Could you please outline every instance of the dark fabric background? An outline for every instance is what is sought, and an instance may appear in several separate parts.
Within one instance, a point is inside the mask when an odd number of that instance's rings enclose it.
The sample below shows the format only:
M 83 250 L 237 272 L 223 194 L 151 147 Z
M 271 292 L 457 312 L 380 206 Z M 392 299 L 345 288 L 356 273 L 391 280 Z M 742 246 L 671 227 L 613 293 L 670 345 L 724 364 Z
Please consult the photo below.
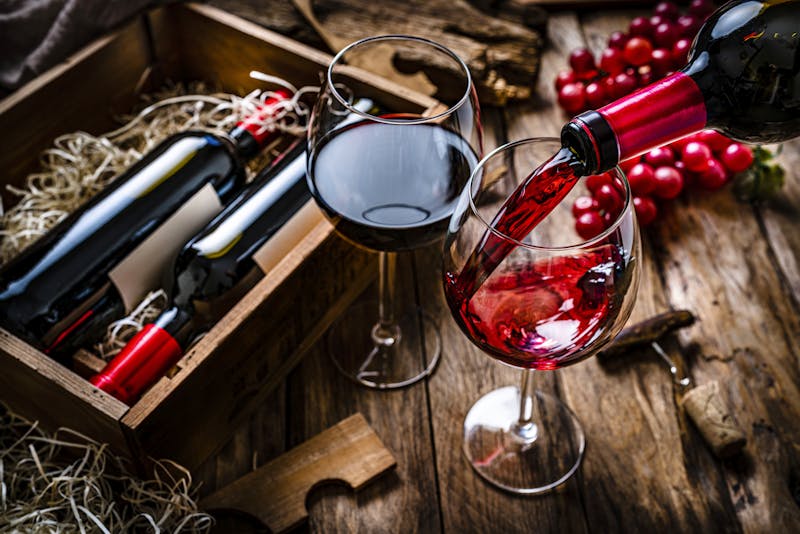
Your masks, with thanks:
M 94 38 L 123 22 L 144 9 L 163 2 L 163 0 L 0 0 L 0 92 L 5 93 L 11 92 L 67 57 Z

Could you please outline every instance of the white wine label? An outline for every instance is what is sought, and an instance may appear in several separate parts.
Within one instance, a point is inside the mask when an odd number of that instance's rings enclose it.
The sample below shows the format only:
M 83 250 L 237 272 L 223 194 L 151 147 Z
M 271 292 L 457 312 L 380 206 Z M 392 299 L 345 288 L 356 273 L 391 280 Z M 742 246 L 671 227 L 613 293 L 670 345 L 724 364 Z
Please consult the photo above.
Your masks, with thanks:
M 263 273 L 267 274 L 318 224 L 325 219 L 322 213 L 313 200 L 310 200 L 290 219 L 261 247 L 252 255 L 253 259 Z
M 169 268 L 171 262 L 183 245 L 205 226 L 210 220 L 222 210 L 222 204 L 212 184 L 207 184 L 196 193 L 109 273 L 109 277 L 119 292 L 125 305 L 126 313 L 131 311 L 146 295 L 152 289 L 160 287 L 165 269 Z

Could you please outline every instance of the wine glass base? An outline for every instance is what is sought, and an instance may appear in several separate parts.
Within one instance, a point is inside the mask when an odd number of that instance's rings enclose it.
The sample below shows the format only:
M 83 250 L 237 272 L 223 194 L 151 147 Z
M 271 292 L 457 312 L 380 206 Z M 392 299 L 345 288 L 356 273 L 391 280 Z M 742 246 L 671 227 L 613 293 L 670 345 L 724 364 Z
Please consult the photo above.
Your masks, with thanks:
M 398 323 L 401 334 L 395 343 L 389 346 L 376 344 L 372 337 L 369 325 L 375 320 L 377 308 L 375 302 L 364 302 L 353 305 L 332 325 L 327 335 L 328 349 L 336 366 L 344 375 L 363 386 L 375 389 L 395 389 L 411 385 L 430 375 L 438 363 L 441 351 L 441 338 L 437 323 L 431 315 L 423 310 L 413 310 L 399 318 Z
M 507 491 L 520 494 L 542 494 L 551 491 L 569 479 L 579 467 L 585 450 L 585 438 L 581 425 L 572 411 L 557 398 L 539 391 L 534 392 L 534 422 L 516 432 L 512 432 L 517 423 L 520 409 L 520 396 L 518 387 L 510 386 L 494 390 L 480 398 L 471 408 L 464 421 L 464 451 L 471 465 L 480 476 L 492 484 Z

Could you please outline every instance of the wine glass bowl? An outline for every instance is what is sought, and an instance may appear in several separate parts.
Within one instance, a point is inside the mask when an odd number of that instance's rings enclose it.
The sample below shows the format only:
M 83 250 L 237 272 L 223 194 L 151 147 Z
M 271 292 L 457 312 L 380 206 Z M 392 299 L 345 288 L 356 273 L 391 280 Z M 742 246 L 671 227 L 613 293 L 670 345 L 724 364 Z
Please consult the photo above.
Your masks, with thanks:
M 328 344 L 336 366 L 346 375 L 364 386 L 382 389 L 407 386 L 431 373 L 439 357 L 441 343 L 437 325 L 430 315 L 416 310 L 395 314 L 395 252 L 414 250 L 441 240 L 460 194 L 483 151 L 478 104 L 470 73 L 463 61 L 442 45 L 423 38 L 398 35 L 370 37 L 350 45 L 335 56 L 328 69 L 309 123 L 307 177 L 312 195 L 339 235 L 360 247 L 379 252 L 379 301 L 371 313 L 379 316 L 375 324 L 359 333 L 353 326 L 364 319 L 365 311 L 353 309 L 342 316 L 329 332 Z M 435 86 L 424 72 L 409 72 L 407 58 L 426 57 L 441 69 Z M 406 84 L 411 91 L 388 102 L 372 102 L 376 88 L 389 83 Z M 423 343 L 421 359 L 418 347 L 411 347 L 415 339 Z
M 495 485 L 516 493 L 540 493 L 552 489 L 569 477 L 580 463 L 584 445 L 583 430 L 572 412 L 556 398 L 532 390 L 531 370 L 555 370 L 580 361 L 598 351 L 621 330 L 632 309 L 638 285 L 641 246 L 629 187 L 622 171 L 615 169 L 603 176 L 613 193 L 606 207 L 606 229 L 588 240 L 577 234 L 571 207 L 576 197 L 586 195 L 586 179 L 580 179 L 566 197 L 528 234 L 517 240 L 497 230 L 496 216 L 508 199 L 535 169 L 561 148 L 557 139 L 529 139 L 506 144 L 489 154 L 479 163 L 462 195 L 450 223 L 444 249 L 443 280 L 447 302 L 459 327 L 477 347 L 495 359 L 524 370 L 522 386 L 497 389 L 477 401 L 465 420 L 464 450 L 477 472 Z M 464 282 L 474 271 L 475 252 L 489 241 L 508 253 L 478 284 Z

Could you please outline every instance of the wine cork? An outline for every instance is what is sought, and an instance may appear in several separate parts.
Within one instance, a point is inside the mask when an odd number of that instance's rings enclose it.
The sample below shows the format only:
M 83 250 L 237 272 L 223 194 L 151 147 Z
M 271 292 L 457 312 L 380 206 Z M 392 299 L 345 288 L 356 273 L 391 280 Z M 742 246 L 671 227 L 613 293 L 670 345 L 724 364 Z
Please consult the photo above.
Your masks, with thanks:
M 696 387 L 687 392 L 682 399 L 681 404 L 715 454 L 720 458 L 726 458 L 736 455 L 744 446 L 746 442 L 746 437 L 742 430 L 736 425 L 732 415 L 724 403 L 719 391 L 719 385 L 717 381 L 712 381 L 701 386 Z

